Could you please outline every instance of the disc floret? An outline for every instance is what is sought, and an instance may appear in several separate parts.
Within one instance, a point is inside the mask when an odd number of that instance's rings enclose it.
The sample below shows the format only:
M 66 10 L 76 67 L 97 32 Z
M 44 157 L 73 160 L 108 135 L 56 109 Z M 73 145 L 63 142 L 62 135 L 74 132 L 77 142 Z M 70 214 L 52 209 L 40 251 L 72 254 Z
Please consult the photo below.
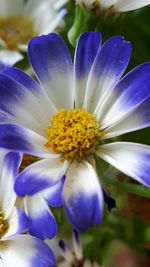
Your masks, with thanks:
M 75 158 L 79 159 L 83 158 L 84 155 L 92 153 L 98 145 L 99 137 L 102 134 L 99 130 L 99 124 L 100 123 L 96 122 L 94 114 L 92 114 L 82 109 L 72 109 L 68 111 L 64 109 L 60 109 L 57 114 L 53 115 L 51 123 L 47 130 L 48 141 L 45 145 L 50 148 L 57 154 L 62 154 L 62 159 L 75 159 Z

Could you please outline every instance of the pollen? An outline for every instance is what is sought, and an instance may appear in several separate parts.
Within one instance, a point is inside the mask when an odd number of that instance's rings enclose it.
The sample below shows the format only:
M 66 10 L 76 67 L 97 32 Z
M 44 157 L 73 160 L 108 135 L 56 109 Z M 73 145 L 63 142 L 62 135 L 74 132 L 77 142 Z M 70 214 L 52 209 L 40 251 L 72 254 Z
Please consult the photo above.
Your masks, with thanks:
M 2 238 L 7 231 L 8 229 L 8 223 L 4 218 L 2 211 L 0 211 L 0 238 Z
M 33 23 L 28 18 L 19 16 L 8 16 L 10 17 L 1 18 L 0 21 L 0 37 L 7 45 L 9 49 L 14 50 L 19 50 L 19 45 L 26 44 L 30 41 L 31 38 L 37 35 L 33 28 Z
M 98 144 L 101 133 L 99 130 L 99 123 L 95 119 L 94 115 L 82 109 L 77 110 L 75 109 L 67 111 L 64 109 L 62 109 L 58 111 L 58 113 L 53 115 L 51 123 L 46 132 L 48 137 L 48 141 L 45 145 L 56 153 L 62 155 L 62 160 L 69 159 L 82 159 L 86 155 L 91 154 L 96 148 Z

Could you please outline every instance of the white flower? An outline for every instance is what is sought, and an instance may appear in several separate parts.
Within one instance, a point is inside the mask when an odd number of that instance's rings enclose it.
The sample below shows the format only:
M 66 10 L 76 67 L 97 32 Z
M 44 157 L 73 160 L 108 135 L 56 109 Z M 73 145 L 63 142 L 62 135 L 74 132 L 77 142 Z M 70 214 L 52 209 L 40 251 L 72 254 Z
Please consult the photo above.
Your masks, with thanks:
M 21 52 L 26 51 L 29 40 L 34 36 L 43 34 L 47 34 L 54 31 L 59 27 L 63 25 L 62 19 L 66 12 L 67 11 L 63 9 L 59 10 L 68 0 L 28 0 L 25 4 L 23 0 L 0 0 L 0 44 L 1 48 L 0 53 L 0 62 L 7 66 L 11 66 L 23 58 L 23 54 Z
M 41 240 L 32 236 L 26 234 L 20 234 L 27 231 L 29 227 L 29 220 L 27 216 L 15 205 L 17 196 L 14 191 L 14 185 L 20 162 L 21 158 L 19 154 L 17 153 L 0 150 L 0 266 L 11 267 L 13 263 L 13 267 L 25 267 L 38 266 L 42 267 L 47 266 L 55 267 L 55 259 L 53 253 L 49 247 Z
M 80 36 L 75 53 L 74 66 L 68 50 L 62 38 L 55 33 L 33 38 L 30 42 L 28 50 L 29 59 L 38 78 L 39 83 L 20 70 L 11 68 L 0 74 L 0 110 L 5 116 L 0 117 L 0 146 L 5 148 L 40 157 L 41 159 L 27 167 L 19 174 L 14 188 L 20 197 L 27 195 L 33 195 L 40 192 L 50 205 L 56 206 L 62 199 L 65 211 L 70 221 L 77 230 L 84 231 L 93 225 L 97 225 L 101 222 L 103 211 L 103 191 L 99 182 L 99 178 L 95 169 L 93 159 L 95 154 L 115 167 L 122 172 L 145 185 L 150 186 L 149 174 L 150 170 L 150 146 L 128 142 L 111 142 L 110 138 L 116 137 L 126 133 L 145 128 L 150 125 L 150 63 L 145 63 L 137 67 L 121 78 L 129 62 L 131 51 L 131 44 L 127 42 L 120 36 L 114 36 L 101 45 L 101 35 L 97 32 L 93 33 L 85 33 Z
M 146 6 L 150 4 L 150 0 L 76 0 L 76 3 L 80 5 L 89 9 L 93 9 L 98 8 L 106 10 L 112 9 L 114 12 L 118 12 L 119 13 L 133 10 Z

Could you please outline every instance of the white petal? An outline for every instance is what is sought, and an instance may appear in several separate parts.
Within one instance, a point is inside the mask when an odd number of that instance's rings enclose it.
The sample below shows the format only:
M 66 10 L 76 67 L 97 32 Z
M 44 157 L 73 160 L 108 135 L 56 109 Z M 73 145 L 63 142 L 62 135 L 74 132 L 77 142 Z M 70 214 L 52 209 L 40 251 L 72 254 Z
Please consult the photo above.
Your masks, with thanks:
M 150 0 L 117 0 L 116 3 L 116 5 L 115 5 L 118 11 L 123 12 L 133 10 L 146 6 L 150 4 Z
M 96 154 L 105 160 L 119 170 L 127 175 L 149 187 L 150 187 L 150 180 L 149 176 L 150 170 L 150 146 L 140 144 L 136 143 L 124 142 L 116 142 L 112 143 L 100 146 Z
M 9 218 L 8 217 L 11 213 L 13 209 L 16 199 L 16 195 L 14 191 L 14 186 L 15 180 L 20 162 L 21 158 L 19 155 L 19 154 L 11 152 L 7 154 L 6 153 L 7 151 L 4 152 L 3 149 L 1 153 L 0 166 L 0 206 L 3 213 L 5 219 Z
M 19 52 L 6 49 L 2 49 L 0 52 L 0 62 L 1 62 L 6 65 L 11 67 L 12 66 L 16 63 L 22 59 L 23 59 L 23 55 L 20 53 Z
M 53 2 L 54 8 L 57 10 L 61 8 L 63 6 L 69 1 L 67 0 L 52 0 Z

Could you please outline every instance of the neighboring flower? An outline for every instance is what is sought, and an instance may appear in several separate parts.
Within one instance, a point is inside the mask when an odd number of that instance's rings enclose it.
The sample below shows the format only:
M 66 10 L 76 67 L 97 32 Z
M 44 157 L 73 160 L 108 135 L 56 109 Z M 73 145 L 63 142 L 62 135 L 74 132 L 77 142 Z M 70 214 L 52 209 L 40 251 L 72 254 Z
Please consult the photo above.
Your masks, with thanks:
M 118 35 L 111 38 L 101 46 L 101 36 L 98 32 L 82 34 L 78 42 L 75 54 L 75 67 L 73 67 L 72 61 L 66 46 L 61 37 L 53 33 L 46 36 L 36 37 L 31 40 L 28 52 L 30 61 L 39 80 L 40 84 L 20 70 L 13 68 L 7 70 L 0 74 L 0 111 L 8 117 L 1 117 L 0 134 L 0 146 L 12 150 L 37 156 L 43 159 L 32 164 L 19 174 L 15 187 L 18 196 L 32 195 L 48 188 L 46 198 L 51 203 L 61 199 L 61 189 L 63 184 L 62 200 L 67 216 L 76 229 L 83 232 L 93 225 L 97 225 L 101 222 L 103 211 L 103 194 L 95 168 L 93 159 L 95 154 L 105 160 L 125 174 L 149 187 L 150 185 L 149 175 L 150 169 L 150 146 L 127 142 L 109 142 L 110 138 L 150 126 L 150 62 L 140 65 L 120 79 L 129 62 L 131 50 L 131 45 Z
M 55 267 L 55 259 L 53 253 L 49 247 L 45 243 L 39 239 L 26 234 L 22 235 L 21 233 L 27 231 L 29 226 L 29 220 L 27 216 L 19 208 L 15 206 L 16 198 L 17 197 L 14 191 L 14 184 L 16 177 L 21 158 L 18 153 L 11 152 L 6 154 L 2 149 L 0 152 L 0 265 L 8 267 L 13 266 L 26 266 L 41 267 L 48 266 Z
M 89 9 L 98 10 L 106 10 L 109 12 L 114 12 L 119 13 L 133 10 L 146 6 L 150 4 L 150 0 L 76 0 L 76 3 L 80 5 L 85 8 Z
M 25 4 L 23 0 L 0 0 L 0 44 L 1 48 L 0 53 L 0 59 L 2 63 L 11 66 L 23 58 L 22 52 L 27 50 L 28 43 L 33 36 L 50 33 L 57 29 L 57 28 L 62 26 L 62 19 L 66 12 L 67 11 L 63 9 L 59 11 L 59 10 L 66 1 L 64 0 L 55 0 L 55 2 L 52 0 L 28 0 Z
M 81 247 L 79 235 L 77 231 L 75 229 L 73 232 L 73 251 L 69 250 L 71 249 L 67 247 L 67 246 L 63 240 L 60 240 L 59 243 L 60 252 L 62 256 L 62 257 L 66 260 L 58 264 L 58 267 L 75 267 L 79 266 L 84 267 L 99 267 L 99 265 L 98 264 L 94 262 L 95 263 L 90 262 L 90 260 L 84 258 L 83 256 L 82 247 Z

